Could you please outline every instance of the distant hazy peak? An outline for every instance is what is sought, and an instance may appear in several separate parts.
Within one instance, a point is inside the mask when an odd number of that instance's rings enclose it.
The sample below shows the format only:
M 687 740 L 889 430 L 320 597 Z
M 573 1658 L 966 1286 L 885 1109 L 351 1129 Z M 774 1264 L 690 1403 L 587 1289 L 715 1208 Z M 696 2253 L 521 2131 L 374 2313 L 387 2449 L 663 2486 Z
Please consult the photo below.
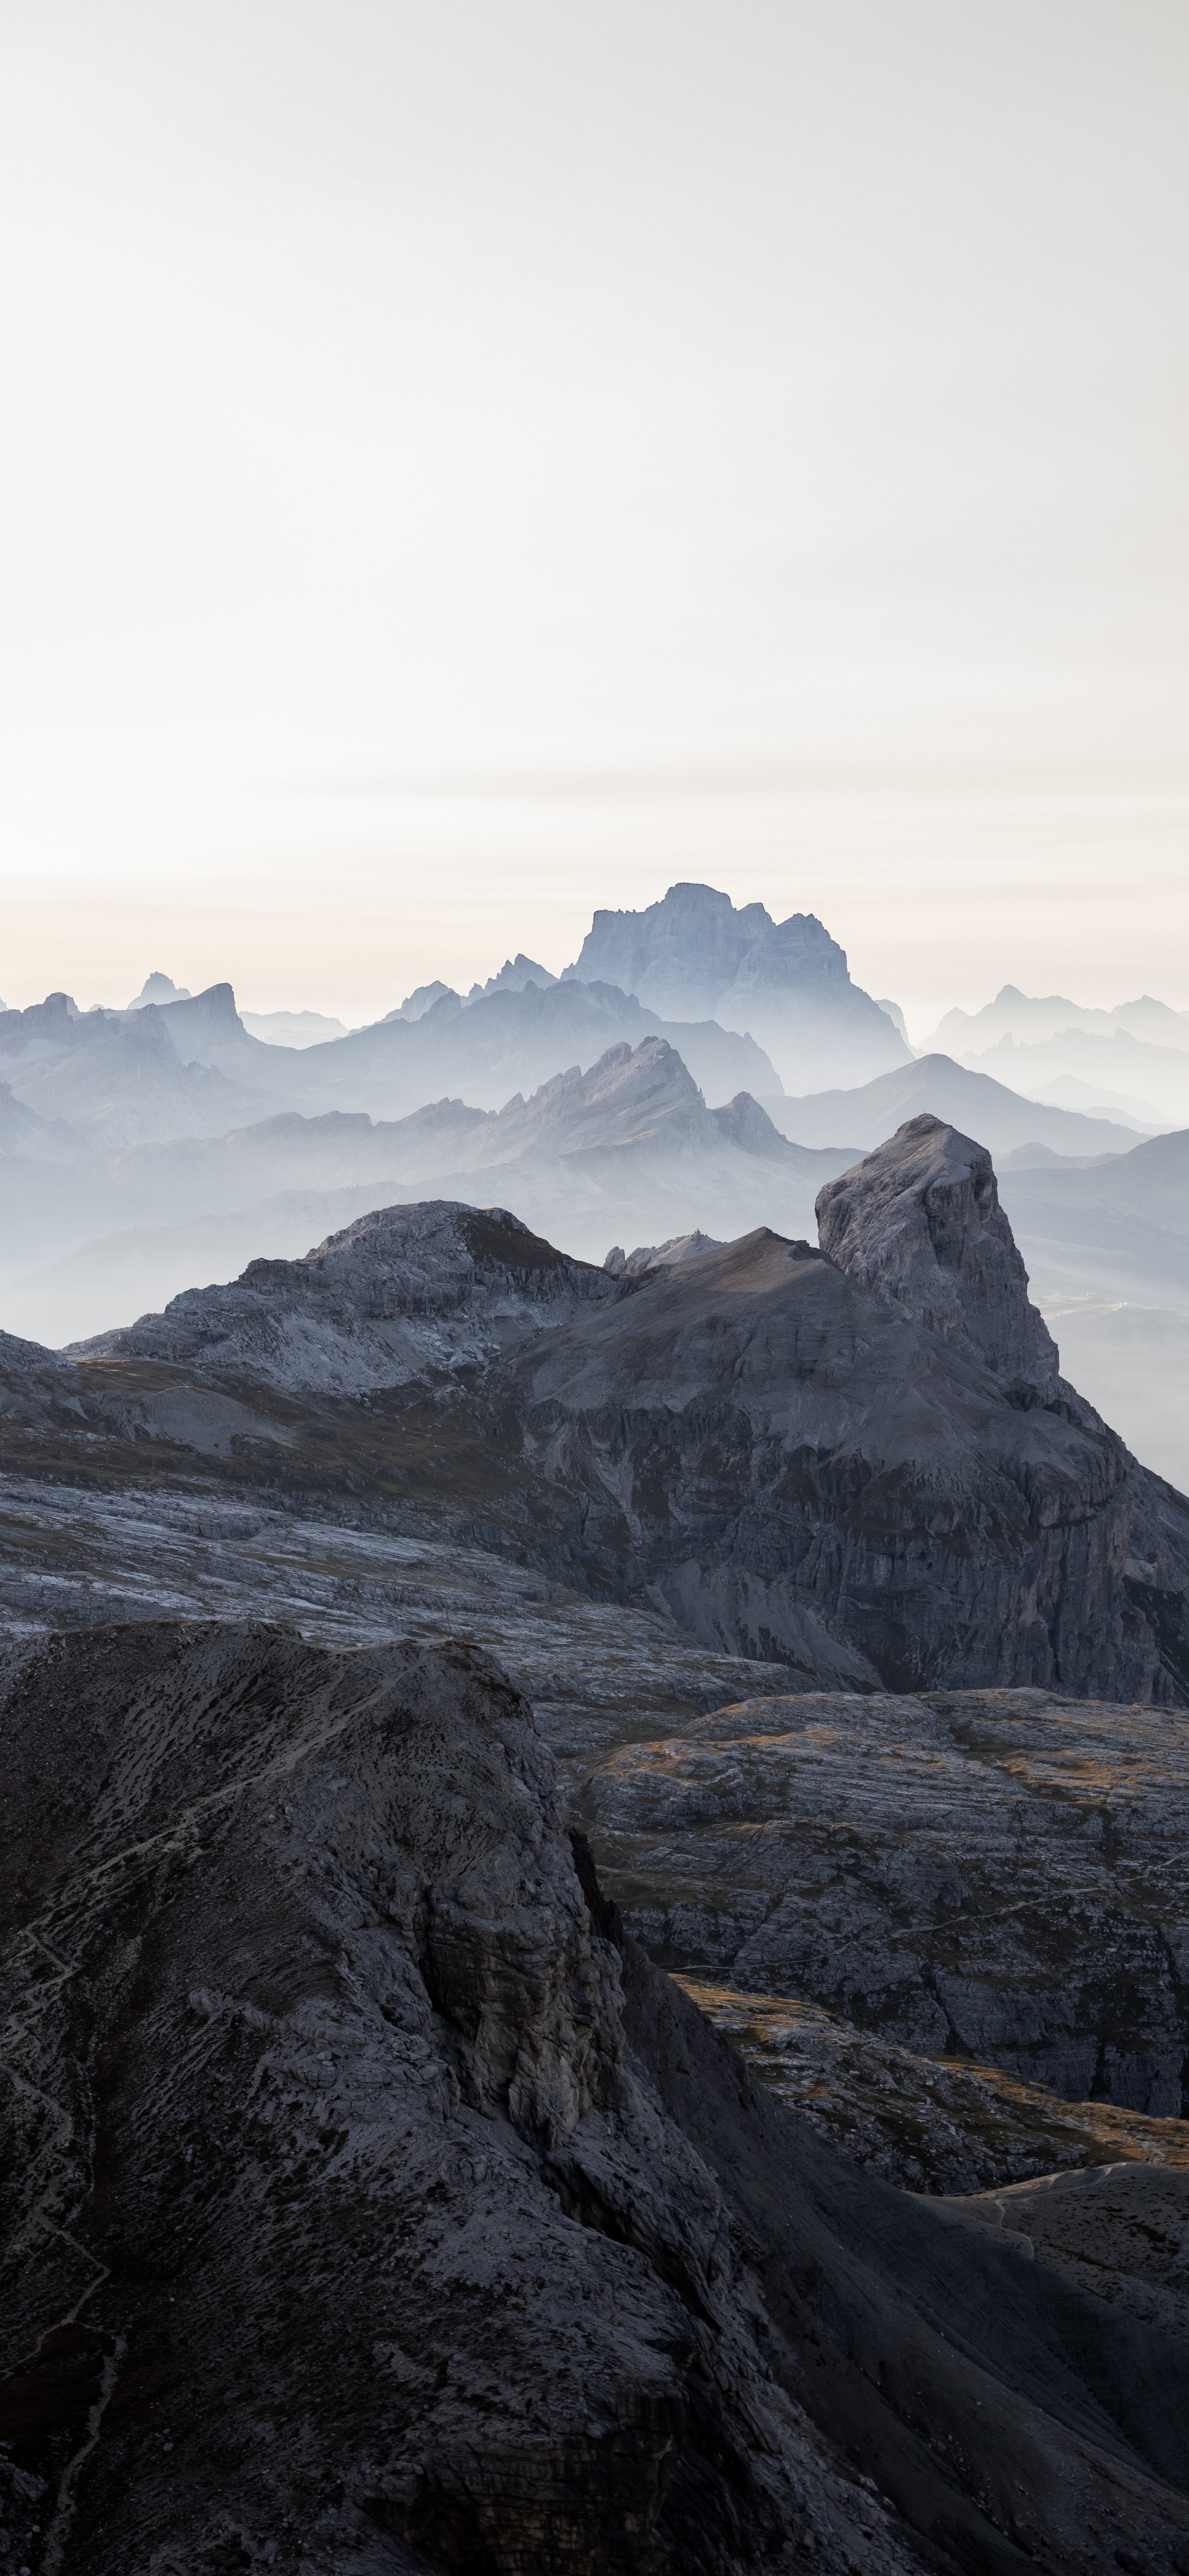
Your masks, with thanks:
M 347 1034 L 346 1025 L 337 1018 L 307 1009 L 300 1011 L 275 1011 L 266 1013 L 242 1012 L 240 1016 L 249 1034 L 268 1044 L 301 1048 L 337 1039 Z
M 900 1006 L 890 998 L 882 997 L 877 1000 L 877 1006 L 889 1018 L 906 1045 L 911 1046 L 904 1014 Z
M 414 1022 L 422 1018 L 442 999 L 460 1000 L 458 993 L 438 978 L 430 983 L 417 988 L 405 998 L 401 1005 L 384 1015 L 384 1023 L 400 1020 Z
M 798 913 L 777 924 L 759 901 L 736 909 L 728 895 L 705 884 L 678 883 L 662 899 L 638 912 L 598 910 L 576 963 L 566 970 L 566 979 L 615 985 L 670 1021 L 713 1017 L 723 1027 L 749 1035 L 768 1052 L 786 1088 L 826 1088 L 831 1081 L 871 1077 L 908 1060 L 909 1050 L 885 1012 L 850 979 L 845 953 L 815 915 Z
M 1057 1378 L 1058 1352 L 1039 1313 L 1029 1302 L 1027 1273 L 999 1198 L 988 1149 L 931 1115 L 925 1113 L 903 1124 L 894 1136 L 850 1170 L 825 1185 L 816 1202 L 821 1248 L 838 1266 L 897 1303 L 911 1317 L 936 1332 L 963 1334 L 997 1373 L 1047 1389 Z
M 727 895 L 707 885 L 682 882 L 669 888 L 664 898 L 639 911 L 597 909 L 577 961 L 565 970 L 565 979 L 608 982 L 675 1017 L 694 1008 L 712 1014 L 715 999 L 729 987 L 751 950 L 776 927 L 764 906 L 757 902 L 737 910 Z M 662 1003 L 656 999 L 656 989 L 663 987 L 668 998 Z M 670 1010 L 671 987 L 677 993 L 677 1004 Z M 813 923 L 824 941 L 829 939 L 819 924 Z
M 6 1052 L 24 1040 L 36 1043 L 40 1038 L 70 1046 L 75 1043 L 77 1031 L 84 1031 L 92 1019 L 92 1013 L 82 1014 L 72 997 L 60 990 L 48 994 L 42 1002 L 4 1011 L 3 1047 Z M 119 1026 L 119 1015 L 98 1010 L 94 1017 L 114 1028 Z
M 1189 1015 L 1147 994 L 1106 1009 L 1080 1004 L 1062 995 L 1029 996 L 1007 983 L 992 1001 L 973 1014 L 957 1007 L 946 1014 L 928 1043 L 930 1049 L 962 1054 L 988 1047 L 1006 1036 L 1033 1043 L 1075 1030 L 1094 1035 L 1113 1035 L 1121 1031 L 1140 1040 L 1189 1049 Z
M 787 1143 L 764 1108 L 750 1093 L 741 1090 L 726 1104 L 712 1110 L 711 1114 L 721 1134 L 744 1151 L 779 1156 L 783 1155 Z
M 475 982 L 470 989 L 468 1000 L 473 1001 L 498 991 L 521 991 L 531 982 L 544 989 L 557 983 L 561 979 L 519 951 L 515 959 L 507 959 L 499 972 L 482 984 Z
M 192 998 L 189 989 L 177 986 L 169 976 L 159 971 L 154 971 L 148 975 L 140 992 L 126 1008 L 139 1009 L 148 1004 L 163 1004 Z

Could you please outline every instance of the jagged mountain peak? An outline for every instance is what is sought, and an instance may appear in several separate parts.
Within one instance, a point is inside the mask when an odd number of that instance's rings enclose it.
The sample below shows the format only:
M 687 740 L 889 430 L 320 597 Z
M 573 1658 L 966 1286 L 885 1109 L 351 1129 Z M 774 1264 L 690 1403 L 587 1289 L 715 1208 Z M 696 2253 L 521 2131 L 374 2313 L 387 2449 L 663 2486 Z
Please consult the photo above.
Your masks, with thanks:
M 128 1005 L 128 1009 L 139 1009 L 151 1004 L 167 1004 L 179 1000 L 189 1000 L 193 998 L 190 989 L 177 985 L 170 976 L 160 971 L 154 971 L 147 976 L 140 992 Z
M 759 1102 L 748 1091 L 741 1091 L 723 1106 L 714 1110 L 712 1116 L 722 1136 L 748 1152 L 781 1158 L 787 1142 Z
M 438 978 L 413 990 L 401 1004 L 386 1014 L 378 1025 L 385 1025 L 396 1020 L 414 1022 L 425 1016 L 443 998 L 457 1003 L 460 999 L 454 989 Z
M 145 1471 L 130 1419 L 186 1450 L 246 1441 L 244 1473 L 303 1488 L 421 1499 L 473 1532 L 476 1516 L 555 1579 L 660 1606 L 713 1652 L 760 1654 L 841 1689 L 1041 1685 L 1108 1697 L 1183 1700 L 1189 1689 L 1189 1504 L 1147 1475 L 1057 1371 L 980 1145 L 929 1118 L 915 1121 L 822 1200 L 823 1249 L 763 1226 L 624 1275 L 569 1258 L 498 1205 L 475 1209 L 450 1196 L 374 1210 L 295 1261 L 256 1261 L 231 1285 L 189 1292 L 130 1328 L 75 1347 L 70 1385 L 47 1394 L 34 1367 L 8 1373 L 6 1433 L 75 1411 L 85 1443 L 114 1410 L 136 1475 Z
M 699 1135 L 705 1142 L 717 1136 L 715 1114 L 706 1110 L 701 1092 L 677 1051 L 663 1037 L 647 1036 L 634 1048 L 626 1039 L 610 1047 L 585 1072 L 575 1063 L 554 1076 L 528 1096 L 514 1095 L 490 1124 L 484 1145 L 493 1161 L 542 1149 L 554 1155 L 612 1148 L 630 1143 Z
M 1051 1384 L 1058 1372 L 1058 1351 L 1040 1315 L 1027 1297 L 1027 1272 L 1001 1205 L 989 1150 L 927 1112 L 910 1120 L 864 1161 L 825 1185 L 816 1200 L 821 1245 L 838 1266 L 884 1295 L 935 1332 L 963 1334 L 997 1372 L 1037 1384 Z
M 521 991 L 530 983 L 543 990 L 558 982 L 558 977 L 522 952 L 518 952 L 515 958 L 508 958 L 498 973 L 490 977 L 484 983 L 474 982 L 470 989 L 468 1000 L 472 1001 L 498 991 Z
M 748 1034 L 769 1052 L 786 1087 L 822 1088 L 830 1081 L 863 1079 L 907 1061 L 908 1049 L 886 1013 L 850 979 L 845 953 L 814 914 L 796 912 L 778 924 L 758 901 L 738 908 L 726 894 L 710 886 L 684 882 L 670 887 L 664 898 L 639 912 L 598 910 L 578 958 L 565 977 L 585 982 L 604 979 L 672 1020 L 710 1015 L 723 1026 Z

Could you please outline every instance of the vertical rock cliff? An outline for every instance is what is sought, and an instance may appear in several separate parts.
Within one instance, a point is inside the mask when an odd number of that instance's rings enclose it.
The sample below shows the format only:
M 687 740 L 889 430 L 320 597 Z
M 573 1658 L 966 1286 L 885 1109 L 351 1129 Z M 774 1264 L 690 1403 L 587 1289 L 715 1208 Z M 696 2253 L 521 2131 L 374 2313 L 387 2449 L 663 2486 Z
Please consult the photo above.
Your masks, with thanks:
M 936 1333 L 957 1334 L 1007 1383 L 1050 1394 L 1058 1376 L 1059 1354 L 1040 1313 L 1027 1298 L 1027 1273 L 1001 1206 L 989 1151 L 936 1118 L 923 1114 L 904 1124 L 891 1139 L 852 1170 L 825 1185 L 816 1201 L 820 1246 L 837 1265 Z

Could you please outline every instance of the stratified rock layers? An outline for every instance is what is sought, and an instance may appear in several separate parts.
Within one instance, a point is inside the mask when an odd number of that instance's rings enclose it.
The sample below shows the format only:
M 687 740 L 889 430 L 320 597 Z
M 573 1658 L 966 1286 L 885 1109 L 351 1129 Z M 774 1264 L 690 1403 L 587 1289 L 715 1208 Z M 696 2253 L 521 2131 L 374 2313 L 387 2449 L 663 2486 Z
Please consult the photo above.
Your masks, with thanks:
M 572 1852 L 532 1714 L 495 1667 L 450 1641 L 338 1655 L 260 1629 L 160 1623 L 9 1647 L 0 1674 L 7 1795 L 5 2279 L 0 2478 L 18 2562 L 66 2576 L 210 2576 L 267 2565 L 280 2576 L 536 2575 L 728 2576 L 765 2567 L 1003 2576 L 1038 2562 L 1058 2576 L 1189 2564 L 1189 2354 L 1172 2310 L 1152 2325 L 1035 2252 L 860 2175 L 800 2133 L 676 1989 L 621 1937 L 581 1846 Z M 1143 2214 L 1124 2176 L 1122 2229 Z
M 989 2061 L 1072 2100 L 1096 2098 L 1159 2118 L 1189 2116 L 1189 1719 L 1165 1710 L 1055 1701 L 1040 1692 L 966 1692 L 913 1699 L 875 1694 L 756 1699 L 691 1721 L 678 1737 L 618 1748 L 594 1772 L 576 1802 L 608 1883 L 639 1936 L 664 1965 L 751 1991 L 803 1996 L 861 2029 L 929 2054 Z

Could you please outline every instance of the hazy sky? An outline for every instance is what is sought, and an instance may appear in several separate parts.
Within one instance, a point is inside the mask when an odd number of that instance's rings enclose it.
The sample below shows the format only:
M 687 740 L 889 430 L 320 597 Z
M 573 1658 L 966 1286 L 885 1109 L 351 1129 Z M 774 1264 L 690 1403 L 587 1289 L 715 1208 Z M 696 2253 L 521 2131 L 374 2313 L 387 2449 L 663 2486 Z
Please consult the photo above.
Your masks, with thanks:
M 128 0 L 13 0 L 0 14 L 2 936 L 0 993 L 123 1001 L 154 966 L 193 986 L 230 974 L 247 1007 L 314 1005 L 368 1017 L 432 973 L 466 982 L 521 945 L 557 968 L 575 953 L 594 903 L 644 903 L 681 875 L 825 918 L 869 989 L 901 999 L 919 1035 L 951 1000 L 982 1001 L 1005 979 L 1107 1002 L 1147 988 L 1189 1007 L 1189 313 L 1189 15 L 1184 0 L 597 0 Z

